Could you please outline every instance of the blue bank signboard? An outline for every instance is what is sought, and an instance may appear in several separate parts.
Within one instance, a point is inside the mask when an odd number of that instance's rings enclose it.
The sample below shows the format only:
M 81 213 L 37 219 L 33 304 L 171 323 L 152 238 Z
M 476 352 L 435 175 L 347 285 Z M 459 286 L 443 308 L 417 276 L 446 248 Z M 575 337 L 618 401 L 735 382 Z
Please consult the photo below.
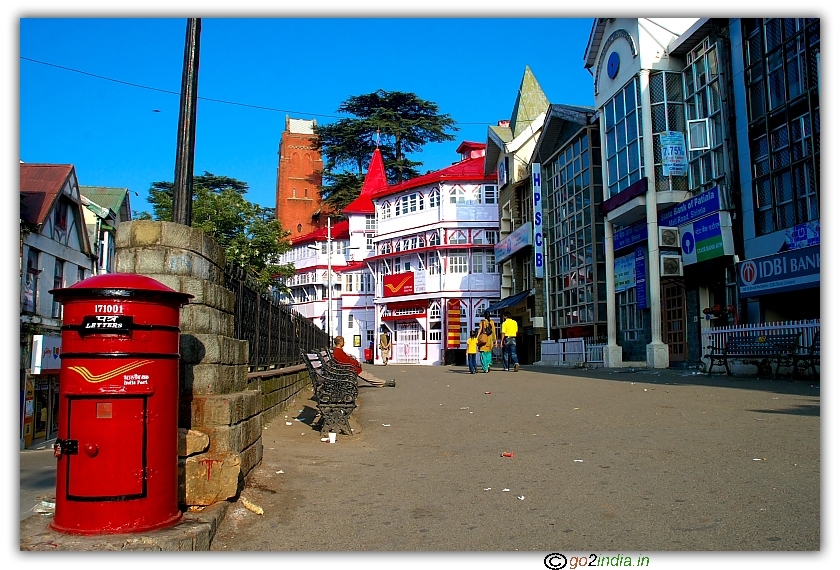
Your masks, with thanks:
M 769 294 L 815 287 L 819 287 L 820 277 L 820 247 L 817 245 L 744 261 L 737 265 L 737 273 L 739 292 L 742 297 L 752 297 Z

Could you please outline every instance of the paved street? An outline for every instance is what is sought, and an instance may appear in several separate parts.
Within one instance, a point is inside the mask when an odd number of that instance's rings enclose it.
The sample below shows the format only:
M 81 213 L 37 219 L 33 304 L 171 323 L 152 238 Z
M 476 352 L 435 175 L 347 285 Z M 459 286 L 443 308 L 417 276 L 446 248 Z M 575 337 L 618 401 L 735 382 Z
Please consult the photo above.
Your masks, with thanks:
M 20 452 L 20 487 L 19 501 L 20 521 L 32 515 L 35 507 L 39 506 L 42 498 L 54 498 L 55 494 L 56 472 L 56 461 L 52 448 L 41 450 L 28 450 Z
M 391 365 L 374 369 L 378 376 L 397 379 L 397 388 L 360 388 L 360 407 L 354 414 L 356 434 L 326 445 L 307 423 L 314 414 L 312 401 L 302 401 L 263 432 L 264 458 L 242 495 L 265 509 L 265 516 L 257 516 L 238 503 L 231 507 L 212 544 L 212 550 L 347 551 L 608 551 L 617 552 L 686 551 L 799 551 L 820 549 L 820 384 L 771 380 L 712 378 L 683 371 L 609 372 L 524 367 L 519 373 L 468 374 L 462 367 L 412 367 Z

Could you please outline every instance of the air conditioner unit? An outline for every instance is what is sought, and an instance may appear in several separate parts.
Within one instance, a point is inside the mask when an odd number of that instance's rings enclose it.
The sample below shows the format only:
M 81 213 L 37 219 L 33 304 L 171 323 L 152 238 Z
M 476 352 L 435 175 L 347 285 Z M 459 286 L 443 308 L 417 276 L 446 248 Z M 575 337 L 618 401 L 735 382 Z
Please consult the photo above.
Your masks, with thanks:
M 659 226 L 659 247 L 672 248 L 680 248 L 680 233 L 678 227 L 673 227 Z
M 660 277 L 675 277 L 683 275 L 683 268 L 681 255 L 667 254 L 660 256 Z

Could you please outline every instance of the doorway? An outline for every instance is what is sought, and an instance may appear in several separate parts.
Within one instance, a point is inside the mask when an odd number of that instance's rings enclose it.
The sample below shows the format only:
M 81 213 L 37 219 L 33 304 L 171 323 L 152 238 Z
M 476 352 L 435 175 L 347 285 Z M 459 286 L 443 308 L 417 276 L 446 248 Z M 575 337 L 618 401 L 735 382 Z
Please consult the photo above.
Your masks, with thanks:
M 685 362 L 687 358 L 686 315 L 686 300 L 684 284 L 678 280 L 663 280 L 661 286 L 662 320 L 662 330 L 663 342 L 669 346 L 669 362 Z
M 421 349 L 420 332 L 420 326 L 418 322 L 414 321 L 395 322 L 396 330 L 392 344 L 392 359 L 395 363 L 416 364 L 420 362 Z

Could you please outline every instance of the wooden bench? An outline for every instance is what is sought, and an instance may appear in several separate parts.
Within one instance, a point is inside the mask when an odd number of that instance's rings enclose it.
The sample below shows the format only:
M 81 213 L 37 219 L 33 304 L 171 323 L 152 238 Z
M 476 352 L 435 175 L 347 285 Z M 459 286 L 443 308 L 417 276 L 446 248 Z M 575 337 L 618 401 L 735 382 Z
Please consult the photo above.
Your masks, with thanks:
M 357 379 L 355 373 L 351 370 L 335 368 L 322 362 L 319 354 L 302 352 L 301 355 L 309 373 L 315 400 L 320 416 L 320 431 L 322 435 L 332 432 L 353 435 L 348 420 L 355 407 L 358 394 Z
M 814 376 L 819 376 L 816 368 L 820 360 L 820 333 L 816 332 L 812 342 L 805 354 L 796 354 L 794 357 L 793 372 L 794 376 L 802 373 L 810 369 Z
M 777 378 L 779 367 L 784 366 L 794 366 L 801 333 L 791 333 L 789 334 L 760 334 L 744 336 L 731 334 L 727 336 L 724 347 L 720 348 L 709 346 L 710 352 L 704 356 L 711 359 L 707 373 L 710 375 L 714 366 L 724 366 L 728 375 L 732 375 L 729 364 L 729 360 L 745 360 L 756 364 L 759 370 L 771 369 L 770 365 L 775 361 L 776 367 L 772 377 Z

